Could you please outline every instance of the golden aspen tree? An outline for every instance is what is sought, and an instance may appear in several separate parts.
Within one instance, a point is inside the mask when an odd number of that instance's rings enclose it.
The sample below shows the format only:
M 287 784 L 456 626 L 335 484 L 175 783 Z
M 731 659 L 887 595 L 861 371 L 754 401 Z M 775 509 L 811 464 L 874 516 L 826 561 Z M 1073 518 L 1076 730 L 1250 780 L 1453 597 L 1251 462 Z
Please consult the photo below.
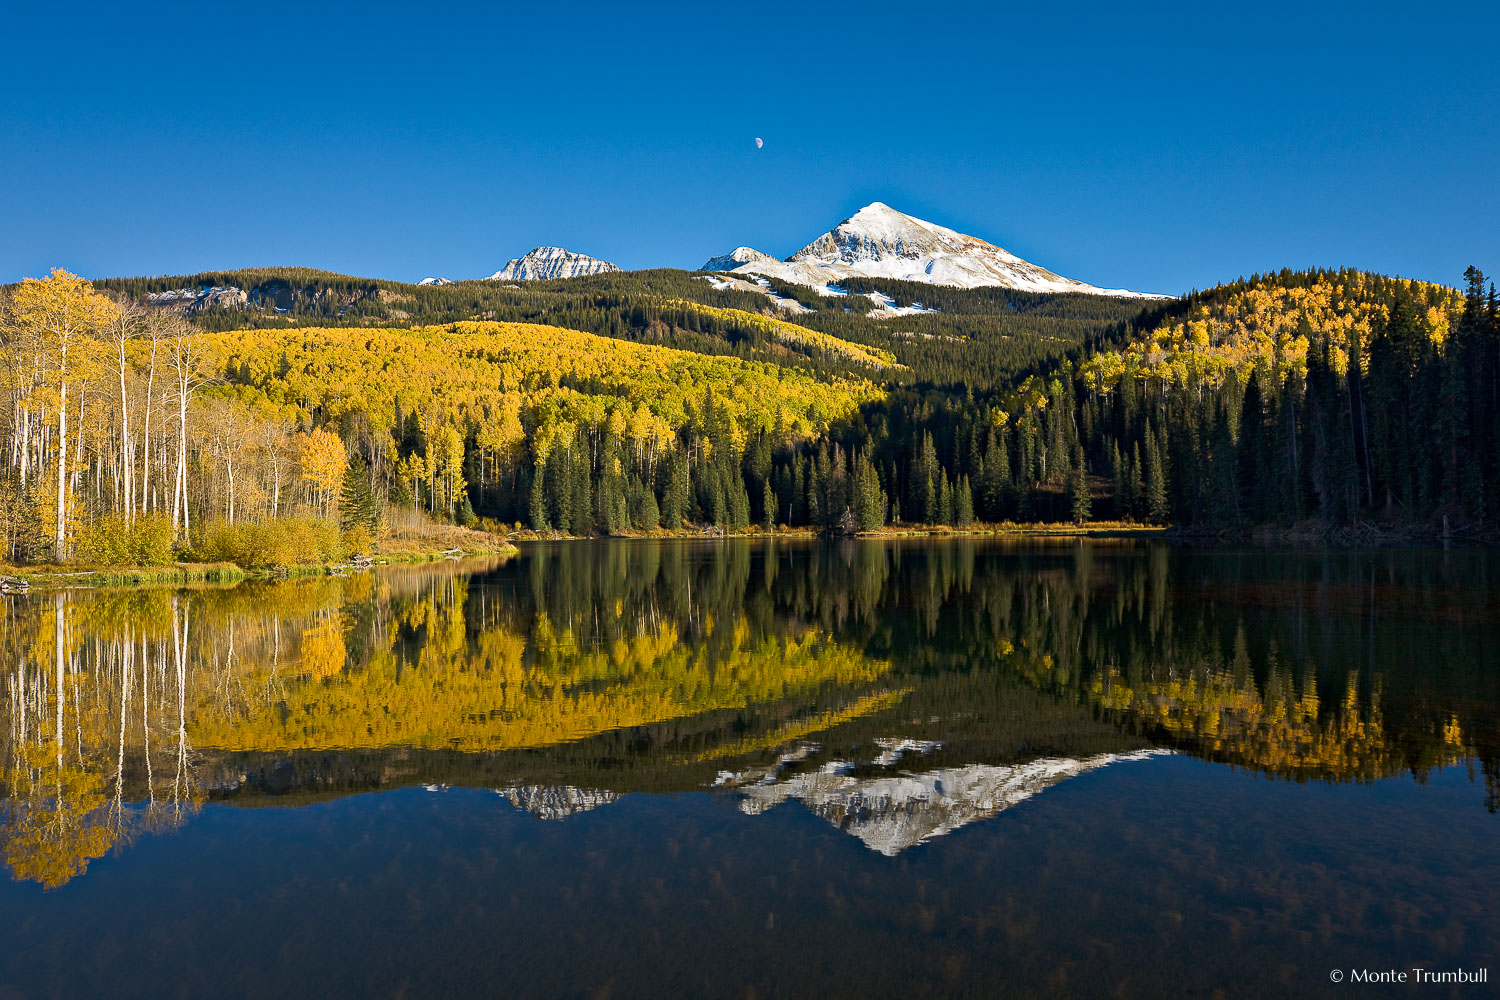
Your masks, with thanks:
M 347 462 L 347 455 L 342 441 L 337 435 L 322 429 L 315 429 L 298 442 L 298 456 L 302 480 L 310 484 L 314 491 L 314 501 L 325 517 L 330 513 L 332 497 L 342 481 Z
M 444 487 L 449 515 L 452 516 L 457 503 L 457 497 L 467 487 L 463 475 L 464 443 L 463 435 L 450 423 L 444 425 L 438 436 L 438 450 L 439 470 L 444 480 Z
M 53 558 L 60 562 L 67 557 L 67 395 L 70 378 L 91 360 L 94 336 L 108 327 L 116 313 L 117 306 L 106 297 L 96 292 L 88 281 L 58 267 L 45 279 L 25 279 L 12 293 L 10 320 L 43 351 L 54 374 L 53 384 L 57 391 L 55 456 L 57 480 L 57 504 Z

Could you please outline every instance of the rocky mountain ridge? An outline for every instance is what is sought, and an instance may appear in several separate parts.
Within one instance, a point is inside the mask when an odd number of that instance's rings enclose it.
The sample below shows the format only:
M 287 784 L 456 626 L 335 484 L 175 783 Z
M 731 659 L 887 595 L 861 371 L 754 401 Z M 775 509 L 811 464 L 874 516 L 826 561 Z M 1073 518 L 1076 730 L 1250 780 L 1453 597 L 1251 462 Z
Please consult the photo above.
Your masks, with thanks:
M 500 270 L 489 276 L 489 280 L 515 281 L 520 280 L 545 280 L 575 277 L 620 271 L 613 263 L 552 246 L 541 246 L 533 249 L 521 257 L 513 259 Z

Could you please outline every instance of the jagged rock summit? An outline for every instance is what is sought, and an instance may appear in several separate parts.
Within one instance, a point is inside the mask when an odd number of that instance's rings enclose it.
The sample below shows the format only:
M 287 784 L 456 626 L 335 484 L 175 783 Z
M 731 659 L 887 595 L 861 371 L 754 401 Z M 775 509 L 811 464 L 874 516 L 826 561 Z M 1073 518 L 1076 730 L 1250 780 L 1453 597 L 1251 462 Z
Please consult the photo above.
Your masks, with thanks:
M 763 275 L 817 288 L 837 285 L 849 277 L 882 278 L 968 288 L 998 286 L 1024 291 L 1054 293 L 1070 292 L 1123 297 L 1156 297 L 1148 293 L 1102 288 L 1056 274 L 981 239 L 904 214 L 883 203 L 875 201 L 781 262 L 745 246 L 711 260 L 701 269 Z
M 613 263 L 569 251 L 560 247 L 542 246 L 533 249 L 523 256 L 509 261 L 505 267 L 490 276 L 488 280 L 541 280 L 574 277 L 620 271 Z

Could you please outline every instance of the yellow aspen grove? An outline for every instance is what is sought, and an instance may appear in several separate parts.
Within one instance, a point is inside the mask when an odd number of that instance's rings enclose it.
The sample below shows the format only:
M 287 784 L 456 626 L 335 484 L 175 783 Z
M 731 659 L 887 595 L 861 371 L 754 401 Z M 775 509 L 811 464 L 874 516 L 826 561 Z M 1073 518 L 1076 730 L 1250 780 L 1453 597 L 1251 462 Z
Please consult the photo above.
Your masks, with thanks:
M 89 282 L 58 267 L 45 279 L 25 279 L 12 294 L 10 322 L 15 328 L 16 339 L 26 343 L 38 352 L 40 371 L 52 370 L 53 380 L 45 386 L 56 391 L 55 412 L 57 435 L 54 447 L 57 481 L 57 505 L 55 521 L 54 558 L 60 561 L 67 556 L 68 443 L 67 396 L 70 378 L 87 367 L 92 358 L 93 337 L 108 328 L 117 314 L 117 307 L 106 296 L 96 293 Z
M 439 451 L 439 469 L 444 481 L 444 495 L 450 517 L 457 503 L 457 498 L 466 486 L 463 475 L 464 442 L 462 434 L 451 424 L 447 424 L 441 430 L 438 437 Z
M 298 458 L 302 473 L 302 480 L 310 484 L 314 492 L 314 503 L 326 517 L 331 509 L 331 502 L 342 480 L 347 465 L 347 455 L 343 444 L 337 435 L 321 429 L 315 429 L 298 442 Z

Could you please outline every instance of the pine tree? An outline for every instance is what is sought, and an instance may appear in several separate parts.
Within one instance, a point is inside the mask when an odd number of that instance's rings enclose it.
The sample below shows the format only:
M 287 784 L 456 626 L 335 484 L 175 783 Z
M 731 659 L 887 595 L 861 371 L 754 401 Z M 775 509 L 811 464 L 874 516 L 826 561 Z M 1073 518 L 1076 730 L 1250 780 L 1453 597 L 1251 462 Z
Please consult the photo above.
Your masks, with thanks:
M 823 496 L 823 475 L 818 461 L 814 460 L 807 465 L 806 488 L 806 523 L 811 526 L 823 526 L 824 519 Z
M 791 510 L 789 516 L 789 523 L 795 525 L 805 525 L 811 523 L 808 513 L 807 505 L 808 489 L 805 458 L 799 453 L 794 457 L 792 468 Z
M 478 520 L 470 500 L 467 490 L 461 492 L 455 515 L 455 522 L 462 527 L 472 527 Z
M 936 523 L 947 526 L 952 526 L 954 522 L 953 493 L 951 481 L 946 472 L 940 472 L 939 477 L 940 488 L 937 503 L 937 518 Z
M 1075 524 L 1080 526 L 1090 518 L 1092 511 L 1092 500 L 1086 470 L 1081 462 L 1077 462 L 1069 474 L 1068 485 L 1068 497 L 1071 516 Z
M 973 499 L 969 477 L 966 473 L 960 478 L 954 503 L 955 509 L 954 513 L 956 526 L 963 528 L 969 527 L 974 521 Z
M 619 534 L 628 524 L 628 510 L 621 477 L 616 473 L 611 471 L 602 476 L 596 494 L 597 523 L 609 534 Z
M 662 520 L 665 527 L 672 530 L 680 529 L 690 512 L 691 494 L 690 479 L 686 462 L 682 455 L 673 455 L 662 502 Z
M 884 524 L 885 516 L 886 496 L 880 485 L 879 476 L 874 466 L 864 454 L 860 454 L 855 461 L 853 492 L 853 515 L 860 531 L 876 531 Z
M 1152 429 L 1148 426 L 1146 434 L 1145 461 L 1145 513 L 1148 521 L 1157 524 L 1164 524 L 1168 522 L 1170 514 L 1167 489 L 1167 479 L 1162 450 Z
M 652 530 L 660 527 L 660 510 L 654 493 L 638 476 L 632 475 L 627 486 L 627 498 L 629 502 L 630 519 L 633 526 L 643 530 Z
M 368 470 L 361 454 L 356 450 L 345 469 L 341 487 L 339 507 L 341 527 L 347 530 L 357 525 L 373 530 L 379 517 L 379 508 L 369 481 Z
M 750 525 L 750 500 L 743 476 L 736 466 L 728 469 L 725 474 L 727 499 L 729 504 L 730 524 L 734 531 L 742 531 Z
M 724 529 L 731 527 L 731 515 L 729 501 L 723 477 L 717 465 L 711 467 L 710 481 L 708 485 L 709 495 L 709 510 L 712 523 L 717 527 Z
M 570 535 L 573 531 L 574 499 L 572 458 L 570 452 L 556 447 L 548 457 L 546 465 L 545 487 L 550 500 L 549 508 L 550 522 L 559 532 Z
M 547 512 L 546 494 L 544 490 L 544 482 L 543 467 L 537 466 L 533 470 L 529 501 L 529 517 L 532 529 L 539 533 L 547 533 L 550 529 Z
M 1140 443 L 1136 441 L 1132 443 L 1128 477 L 1130 496 L 1130 513 L 1133 518 L 1140 519 L 1145 517 L 1144 503 L 1145 486 L 1144 482 Z
M 1129 506 L 1128 487 L 1128 468 L 1121 454 L 1117 441 L 1111 441 L 1110 456 L 1112 476 L 1112 496 L 1114 515 L 1117 520 L 1124 520 L 1128 515 Z
M 599 525 L 607 523 L 609 518 L 599 516 L 587 440 L 580 434 L 570 454 L 570 483 L 566 488 L 571 489 L 572 534 L 582 537 L 593 535 Z
M 762 526 L 767 532 L 775 529 L 778 506 L 778 500 L 769 476 L 764 481 L 763 486 L 762 509 Z

